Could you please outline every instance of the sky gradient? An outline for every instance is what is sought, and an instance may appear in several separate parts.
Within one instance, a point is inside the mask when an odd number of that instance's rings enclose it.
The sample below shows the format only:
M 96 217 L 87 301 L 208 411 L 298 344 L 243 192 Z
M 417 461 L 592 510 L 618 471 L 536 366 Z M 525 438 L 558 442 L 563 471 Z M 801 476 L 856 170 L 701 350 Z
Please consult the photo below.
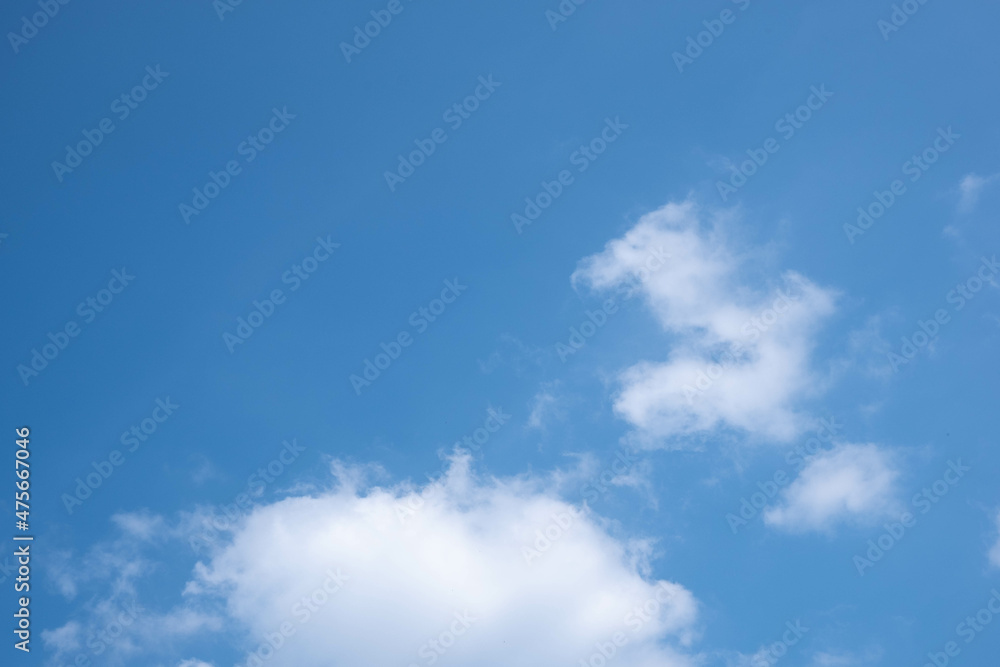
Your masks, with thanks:
M 593 665 L 704 667 L 992 665 L 1000 647 L 1000 570 L 1000 455 L 996 454 L 1000 183 L 998 97 L 988 78 L 1000 55 L 995 33 L 1000 7 L 981 1 L 782 3 L 533 2 L 190 2 L 172 6 L 18 0 L 2 8 L 5 148 L 0 164 L 6 207 L 0 223 L 4 310 L 3 416 L 12 458 L 17 427 L 31 427 L 32 653 L 2 647 L 5 664 L 189 667 L 244 665 Z M 13 541 L 0 541 L 3 610 L 15 609 Z M 13 475 L 0 503 L 13 523 Z

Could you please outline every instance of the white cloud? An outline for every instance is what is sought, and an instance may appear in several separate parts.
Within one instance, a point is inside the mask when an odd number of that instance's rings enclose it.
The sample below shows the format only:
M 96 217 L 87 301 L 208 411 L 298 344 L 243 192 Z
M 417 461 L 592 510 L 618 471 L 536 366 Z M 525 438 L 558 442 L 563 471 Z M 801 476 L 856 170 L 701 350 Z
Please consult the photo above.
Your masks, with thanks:
M 145 512 L 134 512 L 132 513 L 120 513 L 112 516 L 111 520 L 122 532 L 124 536 L 143 542 L 151 541 L 163 536 L 167 529 L 166 525 L 162 517 Z
M 997 541 L 990 551 L 989 556 L 991 564 L 996 567 L 1000 567 L 1000 536 Z M 1000 513 L 998 513 L 996 521 L 998 530 L 1000 530 Z
M 840 523 L 867 524 L 892 515 L 898 510 L 896 482 L 899 475 L 894 454 L 873 444 L 839 444 L 832 449 L 818 454 L 808 462 L 798 476 L 782 493 L 779 506 L 767 510 L 763 516 L 768 525 L 793 532 L 828 531 Z
M 647 580 L 649 543 L 617 541 L 597 518 L 585 512 L 578 514 L 552 491 L 549 482 L 528 477 L 481 480 L 470 470 L 470 457 L 457 453 L 444 477 L 423 487 L 358 488 L 359 475 L 344 476 L 337 491 L 287 499 L 256 509 L 227 545 L 198 567 L 188 598 L 222 599 L 234 625 L 246 629 L 247 649 L 254 650 L 284 625 L 294 631 L 276 652 L 265 648 L 268 667 L 344 664 L 427 664 L 427 656 L 446 651 L 448 664 L 543 666 L 579 663 L 620 632 L 628 642 L 616 651 L 615 663 L 622 667 L 687 666 L 696 662 L 687 655 L 696 636 L 697 604 L 692 594 L 676 583 Z M 632 610 L 649 602 L 650 620 L 641 622 Z
M 1000 174 L 995 174 L 988 177 L 983 177 L 971 172 L 963 178 L 959 185 L 960 198 L 958 207 L 960 212 L 964 213 L 968 213 L 974 210 L 984 189 L 993 182 L 1000 178 Z
M 178 667 L 214 667 L 209 663 L 195 659 L 190 659 L 188 660 L 184 660 L 178 664 Z
M 563 412 L 560 406 L 560 400 L 556 395 L 556 390 L 559 383 L 545 383 L 542 388 L 535 396 L 532 401 L 531 410 L 528 420 L 527 427 L 543 431 L 550 418 L 563 416 Z
M 582 261 L 572 280 L 602 291 L 636 285 L 672 342 L 666 361 L 642 361 L 620 375 L 621 389 L 615 400 L 615 411 L 633 425 L 640 441 L 653 444 L 727 427 L 770 438 L 789 440 L 802 431 L 809 422 L 796 406 L 800 399 L 816 392 L 818 381 L 810 367 L 817 328 L 834 310 L 835 292 L 817 286 L 796 272 L 785 272 L 778 280 L 750 289 L 743 267 L 752 251 L 741 257 L 728 247 L 719 226 L 703 224 L 704 213 L 691 202 L 672 203 L 643 216 L 623 237 L 609 242 L 603 251 Z M 650 252 L 659 249 L 671 256 L 664 267 L 649 267 Z

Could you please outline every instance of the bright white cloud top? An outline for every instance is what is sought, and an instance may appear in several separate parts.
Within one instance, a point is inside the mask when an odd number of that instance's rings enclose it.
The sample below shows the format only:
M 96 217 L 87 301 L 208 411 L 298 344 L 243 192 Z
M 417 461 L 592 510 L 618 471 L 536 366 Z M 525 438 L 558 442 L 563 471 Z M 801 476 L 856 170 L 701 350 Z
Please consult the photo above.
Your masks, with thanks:
M 695 664 L 686 654 L 696 636 L 697 604 L 692 594 L 677 583 L 648 580 L 648 544 L 616 540 L 599 519 L 560 500 L 544 481 L 527 477 L 481 480 L 472 473 L 467 455 L 455 455 L 444 477 L 421 488 L 362 488 L 361 475 L 342 472 L 338 490 L 317 495 L 289 498 L 256 510 L 233 536 L 232 542 L 198 567 L 187 591 L 193 604 L 221 597 L 234 627 L 244 629 L 249 650 L 240 665 L 422 665 L 537 666 L 586 662 L 603 652 L 623 667 L 681 666 Z

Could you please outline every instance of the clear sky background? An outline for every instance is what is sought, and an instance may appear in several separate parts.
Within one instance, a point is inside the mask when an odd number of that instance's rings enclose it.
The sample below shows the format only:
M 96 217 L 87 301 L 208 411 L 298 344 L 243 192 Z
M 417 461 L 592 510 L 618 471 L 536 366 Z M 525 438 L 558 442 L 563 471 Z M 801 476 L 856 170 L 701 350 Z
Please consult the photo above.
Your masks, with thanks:
M 619 630 L 626 636 L 608 665 L 805 666 L 992 665 L 1000 647 L 1000 619 L 968 623 L 1000 587 L 1000 456 L 996 453 L 1000 175 L 996 85 L 998 5 L 986 2 L 706 2 L 318 2 L 50 3 L 54 16 L 31 19 L 47 4 L 17 0 L 0 9 L 4 211 L 0 218 L 0 271 L 3 280 L 2 417 L 11 461 L 16 427 L 31 428 L 32 652 L 0 649 L 12 665 L 244 666 L 285 620 L 296 630 L 262 665 L 412 665 L 586 664 Z M 322 585 L 330 567 L 348 578 L 304 623 L 291 606 Z M 661 583 L 673 592 L 637 630 L 624 618 Z M 3 614 L 16 608 L 10 539 L 0 545 Z M 447 650 L 427 649 L 467 607 L 478 620 Z M 809 460 L 787 457 L 816 434 L 820 418 L 837 425 Z M 908 514 L 913 519 L 877 561 L 866 554 Z M 482 427 L 490 436 L 467 454 L 453 447 Z M 610 297 L 616 300 L 602 326 L 580 328 Z M 767 311 L 781 292 L 799 295 L 785 315 Z M 14 535 L 12 474 L 0 502 Z M 762 487 L 771 490 L 764 509 L 740 509 Z M 365 41 L 354 31 L 379 18 L 390 22 Z M 280 288 L 271 316 L 250 315 Z M 883 215 L 858 228 L 859 207 L 878 213 Z M 584 511 L 566 528 L 557 524 L 573 507 Z M 413 172 L 399 165 L 423 145 Z M 551 547 L 536 541 L 556 521 Z

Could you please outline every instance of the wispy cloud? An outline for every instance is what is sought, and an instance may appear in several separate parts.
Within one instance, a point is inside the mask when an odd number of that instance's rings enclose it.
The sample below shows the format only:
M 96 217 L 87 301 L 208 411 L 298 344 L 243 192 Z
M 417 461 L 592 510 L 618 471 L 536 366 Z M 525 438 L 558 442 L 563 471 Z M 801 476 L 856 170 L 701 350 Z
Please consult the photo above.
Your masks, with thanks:
M 992 565 L 996 567 L 1000 567 L 1000 535 L 998 535 L 996 543 L 994 544 L 989 553 L 989 558 Z M 1000 534 L 1000 512 L 998 512 L 996 520 L 998 532 Z
M 984 177 L 973 173 L 964 176 L 959 185 L 959 197 L 958 209 L 960 213 L 971 213 L 976 207 L 981 195 L 985 189 L 1000 178 L 1000 174 L 995 174 Z
M 560 398 L 557 394 L 558 390 L 558 382 L 550 382 L 544 384 L 532 400 L 530 413 L 527 424 L 529 428 L 544 430 L 550 419 L 557 418 L 564 416 Z

